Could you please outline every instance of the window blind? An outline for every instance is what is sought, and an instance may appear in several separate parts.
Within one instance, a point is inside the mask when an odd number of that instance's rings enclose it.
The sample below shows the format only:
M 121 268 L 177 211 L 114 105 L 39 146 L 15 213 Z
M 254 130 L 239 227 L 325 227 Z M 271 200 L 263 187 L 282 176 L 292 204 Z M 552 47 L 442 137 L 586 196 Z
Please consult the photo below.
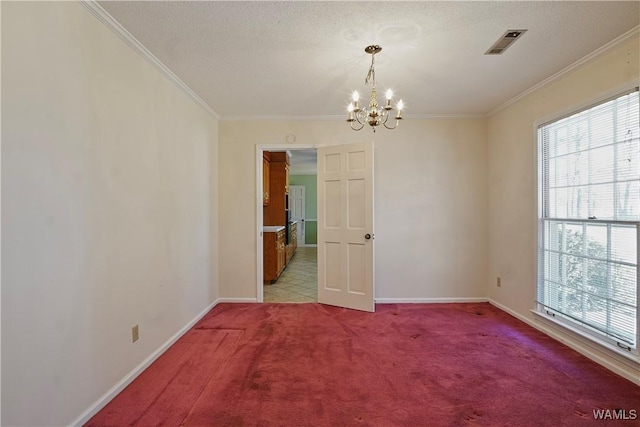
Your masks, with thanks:
M 540 307 L 579 325 L 628 349 L 636 348 L 638 331 L 638 243 L 640 220 L 640 114 L 637 88 L 632 92 L 626 93 L 538 128 L 539 160 L 539 238 L 537 300 Z

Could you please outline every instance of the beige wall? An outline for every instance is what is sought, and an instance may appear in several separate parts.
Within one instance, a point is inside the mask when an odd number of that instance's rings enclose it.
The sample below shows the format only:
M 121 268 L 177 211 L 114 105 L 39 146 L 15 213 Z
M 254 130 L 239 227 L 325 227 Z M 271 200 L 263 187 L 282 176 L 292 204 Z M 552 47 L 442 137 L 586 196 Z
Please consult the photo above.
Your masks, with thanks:
M 536 209 L 535 121 L 546 120 L 555 115 L 596 101 L 606 93 L 639 80 L 639 44 L 637 35 L 632 39 L 532 93 L 487 119 L 489 172 L 489 275 L 487 281 L 487 291 L 490 298 L 518 315 L 535 323 L 535 319 L 530 310 L 534 307 L 535 293 Z M 602 354 L 596 349 L 594 354 L 607 360 L 629 375 L 638 375 L 638 364 L 631 368 L 610 358 L 607 353 Z M 502 285 L 499 289 L 496 284 L 496 276 L 501 276 Z
M 2 425 L 68 425 L 217 298 L 217 122 L 76 2 L 2 2 Z M 141 340 L 131 344 L 131 326 L 139 323 Z
M 369 129 L 354 133 L 344 121 L 220 122 L 220 296 L 230 298 L 256 299 L 256 189 L 255 152 L 257 144 L 283 144 L 286 134 L 296 134 L 296 144 L 331 145 L 374 139 L 374 190 L 376 298 L 423 299 L 484 297 L 486 293 L 485 283 L 487 259 L 487 173 L 486 132 L 484 119 L 443 119 L 421 120 L 407 120 L 395 131 L 381 130 L 374 135 Z
M 354 132 L 342 121 L 224 122 L 219 124 L 77 3 L 2 3 L 2 399 L 2 425 L 66 425 L 75 419 L 218 297 L 256 299 L 256 198 L 255 144 L 282 144 L 287 134 L 296 134 L 298 144 L 339 144 L 375 139 L 376 297 L 382 300 L 487 297 L 532 323 L 535 239 L 534 122 L 589 100 L 638 77 L 638 39 L 630 41 L 486 119 L 407 119 L 396 131 Z M 602 353 L 599 357 L 628 376 L 638 375 L 638 370 Z M 141 340 L 130 343 L 131 325 L 140 324 Z M 497 275 L 502 277 L 502 288 L 494 287 Z

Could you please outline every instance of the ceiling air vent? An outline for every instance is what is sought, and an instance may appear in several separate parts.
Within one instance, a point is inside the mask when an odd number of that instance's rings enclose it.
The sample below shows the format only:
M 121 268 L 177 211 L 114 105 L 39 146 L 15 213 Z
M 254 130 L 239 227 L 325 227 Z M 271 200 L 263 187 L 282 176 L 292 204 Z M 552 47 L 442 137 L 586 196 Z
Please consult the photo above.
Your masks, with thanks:
M 503 53 L 510 46 L 528 30 L 521 29 L 519 30 L 507 30 L 485 53 L 485 55 L 499 55 Z

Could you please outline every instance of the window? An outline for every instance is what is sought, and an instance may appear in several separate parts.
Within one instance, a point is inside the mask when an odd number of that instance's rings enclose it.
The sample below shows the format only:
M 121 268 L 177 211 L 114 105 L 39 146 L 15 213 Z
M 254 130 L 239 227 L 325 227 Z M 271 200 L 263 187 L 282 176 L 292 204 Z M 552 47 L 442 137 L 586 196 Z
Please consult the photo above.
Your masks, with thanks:
M 640 115 L 637 89 L 573 114 L 538 127 L 538 157 L 539 185 L 537 309 L 600 339 L 637 354 L 638 334 L 638 255 L 637 244 L 640 237 L 640 151 L 639 128 Z

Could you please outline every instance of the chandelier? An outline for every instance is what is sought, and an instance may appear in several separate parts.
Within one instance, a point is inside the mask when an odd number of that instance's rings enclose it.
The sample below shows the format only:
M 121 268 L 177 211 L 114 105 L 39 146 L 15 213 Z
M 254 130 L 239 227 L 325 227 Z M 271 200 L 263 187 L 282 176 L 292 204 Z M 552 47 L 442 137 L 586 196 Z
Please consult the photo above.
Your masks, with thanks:
M 386 92 L 386 104 L 382 107 L 378 105 L 374 64 L 375 62 L 375 54 L 379 53 L 382 49 L 379 45 L 370 45 L 365 48 L 365 52 L 371 55 L 371 65 L 365 80 L 365 85 L 371 86 L 371 92 L 369 104 L 361 108 L 359 105 L 359 95 L 357 91 L 353 91 L 352 100 L 348 107 L 348 117 L 347 121 L 353 130 L 358 131 L 362 129 L 367 123 L 375 131 L 378 126 L 382 125 L 388 129 L 395 129 L 402 118 L 403 101 L 399 100 L 396 105 L 397 113 L 394 118 L 396 123 L 392 126 L 387 125 L 389 118 L 393 116 L 393 108 L 391 104 L 393 93 L 390 88 Z

